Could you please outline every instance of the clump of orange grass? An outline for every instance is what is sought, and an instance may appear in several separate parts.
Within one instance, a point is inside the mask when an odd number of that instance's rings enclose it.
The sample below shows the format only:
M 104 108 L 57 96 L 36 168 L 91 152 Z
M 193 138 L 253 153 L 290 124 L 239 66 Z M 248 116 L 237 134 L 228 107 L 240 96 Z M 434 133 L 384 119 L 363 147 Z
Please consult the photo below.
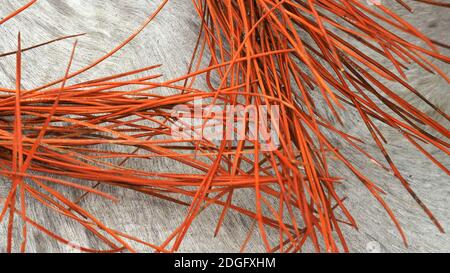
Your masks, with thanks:
M 26 196 L 37 200 L 45 206 L 77 222 L 105 243 L 110 251 L 133 250 L 130 240 L 160 251 L 177 251 L 194 220 L 206 208 L 213 205 L 222 207 L 215 233 L 219 231 L 230 209 L 255 220 L 267 251 L 298 252 L 309 242 L 319 251 L 336 252 L 349 250 L 340 225 L 358 226 L 336 188 L 341 179 L 332 175 L 331 161 L 340 162 L 354 174 L 386 210 L 406 243 L 402 228 L 382 196 L 384 192 L 334 145 L 331 138 L 337 136 L 347 145 L 366 156 L 370 165 L 374 163 L 392 173 L 426 213 L 442 233 L 443 228 L 397 168 L 384 145 L 386 139 L 375 120 L 395 129 L 448 175 L 448 168 L 425 149 L 425 144 L 433 146 L 448 155 L 449 130 L 384 85 L 380 79 L 398 82 L 447 120 L 449 116 L 407 83 L 404 71 L 410 63 L 416 63 L 429 73 L 438 73 L 449 82 L 448 77 L 428 59 L 433 58 L 448 63 L 450 58 L 439 53 L 438 46 L 446 46 L 428 38 L 383 5 L 369 6 L 358 0 L 224 0 L 214 1 L 192 0 L 202 24 L 187 75 L 168 81 L 159 81 L 159 75 L 144 76 L 140 74 L 158 67 L 153 66 L 108 77 L 69 85 L 67 81 L 99 64 L 125 46 L 141 32 L 165 6 L 165 0 L 130 37 L 107 54 L 86 67 L 74 72 L 70 68 L 74 56 L 75 46 L 64 77 L 32 90 L 20 90 L 21 54 L 20 37 L 17 53 L 17 85 L 15 89 L 2 88 L 3 95 L 0 101 L 0 146 L 1 174 L 11 180 L 11 188 L 1 215 L 2 221 L 9 210 L 8 251 L 12 247 L 14 220 L 16 213 L 22 220 L 22 252 L 26 249 L 27 225 L 31 225 L 62 243 L 70 242 L 26 216 Z M 182 224 L 160 245 L 151 244 L 107 227 L 81 207 L 80 200 L 88 194 L 96 194 L 111 199 L 115 198 L 96 189 L 101 183 L 134 190 L 188 207 L 188 212 Z M 224 139 L 216 143 L 204 138 L 173 139 L 171 127 L 181 121 L 171 115 L 171 110 L 178 105 L 187 105 L 193 111 L 194 101 L 200 98 L 208 101 L 207 109 L 213 106 L 277 105 L 280 109 L 279 125 L 276 129 L 281 142 L 277 149 L 267 151 L 261 148 L 260 142 L 247 138 L 235 142 Z M 342 111 L 356 111 L 385 159 L 383 163 L 363 148 L 362 140 L 348 134 L 340 127 Z M 151 161 L 162 156 L 185 167 L 188 173 L 169 173 L 132 169 L 124 163 L 135 158 Z M 233 202 L 235 192 L 252 188 L 255 198 L 255 209 L 246 209 Z M 77 200 L 69 200 L 51 184 L 58 184 L 87 192 Z M 369 49 L 393 64 L 397 71 L 391 71 L 364 51 Z M 71 181 L 68 178 L 98 182 L 93 189 Z M 400 37 L 399 32 L 424 42 L 426 47 L 419 46 Z M 214 116 L 207 111 L 202 117 L 201 129 L 207 126 Z M 267 228 L 280 232 L 277 244 L 267 234 Z M 205 81 L 209 88 L 199 90 L 195 81 Z M 132 147 L 132 153 L 117 152 L 117 147 Z M 448 8 L 448 4 L 435 1 L 419 1 Z M 161 88 L 174 90 L 171 95 L 160 95 Z M 317 101 L 325 102 L 326 109 L 318 108 Z M 404 1 L 398 0 L 405 7 L 410 9 Z M 250 120 L 244 119 L 246 128 Z M 86 251 L 100 250 L 80 248 Z

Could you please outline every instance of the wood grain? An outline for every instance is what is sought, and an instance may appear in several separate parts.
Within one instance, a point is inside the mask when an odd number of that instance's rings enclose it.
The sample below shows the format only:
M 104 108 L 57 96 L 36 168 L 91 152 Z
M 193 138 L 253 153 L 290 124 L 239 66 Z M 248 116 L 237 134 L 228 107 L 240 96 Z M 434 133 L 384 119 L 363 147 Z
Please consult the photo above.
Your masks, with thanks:
M 145 20 L 146 16 L 152 13 L 160 1 L 138 0 L 134 1 L 42 0 L 27 11 L 0 27 L 0 53 L 15 50 L 17 33 L 22 32 L 24 47 L 71 34 L 88 33 L 80 39 L 73 69 L 86 65 L 112 48 L 125 38 Z M 337 175 L 350 177 L 341 187 L 342 194 L 349 197 L 348 206 L 360 225 L 358 231 L 344 229 L 352 252 L 369 252 L 374 245 L 384 252 L 450 252 L 450 236 L 439 232 L 415 203 L 392 176 L 374 166 L 355 153 L 351 158 L 356 164 L 369 173 L 388 194 L 387 199 L 405 229 L 409 242 L 409 249 L 404 246 L 395 228 L 383 210 L 361 185 L 341 166 L 333 166 Z M 199 26 L 198 19 L 189 0 L 172 0 L 146 30 L 120 52 L 97 67 L 74 80 L 79 80 L 109 75 L 156 64 L 165 64 L 157 70 L 167 79 L 183 74 L 190 59 Z M 127 190 L 103 187 L 102 189 L 120 198 L 120 203 L 112 203 L 90 195 L 82 205 L 110 226 L 154 243 L 161 243 L 182 222 L 186 209 L 173 204 Z M 446 230 L 450 229 L 450 182 L 448 177 L 423 156 L 404 141 L 397 137 L 396 132 L 384 129 L 385 134 L 391 138 L 388 146 L 400 170 L 408 176 L 411 184 L 421 198 L 427 203 Z M 219 235 L 214 239 L 213 234 L 220 209 L 214 207 L 202 213 L 195 221 L 180 250 L 187 252 L 223 252 L 238 251 L 251 225 L 251 221 L 233 212 L 229 214 Z M 24 54 L 23 88 L 32 88 L 61 77 L 68 59 L 73 41 L 66 40 Z M 410 1 L 415 13 L 411 14 L 392 3 L 392 8 L 430 37 L 449 44 L 450 15 L 447 10 Z M 30 216 L 76 243 L 93 247 L 99 243 L 80 227 L 30 201 L 29 210 Z M 449 85 L 437 76 L 429 74 L 413 65 L 407 73 L 411 84 L 448 113 L 450 109 Z M 67 252 L 76 251 L 56 243 L 41 233 L 32 230 L 27 251 L 32 252 Z M 15 57 L 0 58 L 0 85 L 13 88 L 14 84 Z M 154 159 L 150 165 L 146 162 L 132 161 L 129 166 L 150 170 L 173 170 L 181 167 L 162 159 Z M 351 133 L 368 138 L 368 133 L 361 126 L 350 111 L 346 116 L 346 125 Z M 23 1 L 1 1 L 0 16 L 9 13 Z M 246 250 L 254 252 L 265 251 L 256 232 Z M 242 192 L 235 201 L 252 208 L 254 200 L 250 192 Z M 431 114 L 428 109 L 417 102 L 403 88 L 390 84 L 394 90 Z M 0 178 L 0 199 L 4 198 L 10 186 L 8 179 Z M 0 252 L 6 250 L 5 222 L 0 227 Z M 68 197 L 75 199 L 79 192 L 65 190 Z M 436 62 L 449 75 L 450 66 Z M 447 167 L 450 159 L 437 154 Z M 368 149 L 376 150 L 374 146 L 367 145 Z M 449 56 L 449 50 L 442 52 Z

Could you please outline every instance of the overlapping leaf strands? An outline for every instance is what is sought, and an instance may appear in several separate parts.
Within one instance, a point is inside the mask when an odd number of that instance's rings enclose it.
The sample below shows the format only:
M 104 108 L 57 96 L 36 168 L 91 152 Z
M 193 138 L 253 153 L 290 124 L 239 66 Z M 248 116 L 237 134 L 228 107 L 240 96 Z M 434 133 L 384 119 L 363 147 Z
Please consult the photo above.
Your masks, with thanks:
M 439 54 L 438 47 L 443 45 L 430 40 L 383 5 L 370 6 L 357 0 L 283 0 L 224 0 L 214 1 L 192 0 L 202 25 L 186 76 L 163 82 L 155 72 L 153 76 L 139 76 L 158 67 L 154 66 L 70 85 L 67 81 L 97 65 L 126 45 L 152 21 L 168 1 L 163 1 L 159 9 L 152 13 L 144 24 L 119 46 L 87 67 L 74 72 L 69 68 L 76 53 L 76 43 L 63 78 L 32 90 L 21 90 L 21 42 L 17 52 L 16 89 L 3 88 L 0 103 L 0 173 L 11 180 L 11 189 L 2 212 L 0 221 L 9 216 L 7 251 L 11 251 L 15 218 L 22 220 L 22 251 L 26 250 L 27 226 L 32 226 L 62 243 L 68 244 L 70 240 L 62 237 L 36 221 L 27 217 L 25 198 L 32 198 L 58 213 L 77 222 L 106 244 L 102 251 L 134 251 L 130 242 L 140 243 L 158 251 L 177 251 L 195 218 L 210 206 L 222 207 L 215 232 L 219 232 L 228 212 L 233 210 L 254 220 L 267 251 L 300 252 L 306 244 L 312 244 L 316 251 L 338 252 L 349 250 L 340 225 L 358 227 L 337 188 L 345 179 L 334 176 L 331 166 L 337 161 L 351 171 L 386 210 L 406 243 L 402 228 L 383 198 L 384 192 L 357 167 L 337 148 L 332 139 L 338 137 L 341 142 L 366 156 L 368 164 L 375 164 L 391 172 L 424 210 L 439 230 L 444 230 L 432 213 L 413 191 L 384 146 L 386 139 L 376 124 L 380 122 L 395 129 L 448 175 L 448 169 L 424 148 L 425 144 L 434 146 L 448 156 L 448 130 L 384 85 L 380 79 L 400 83 L 446 120 L 449 116 L 407 83 L 403 72 L 411 62 L 418 64 L 426 71 L 438 73 L 449 82 L 447 76 L 428 59 L 433 58 L 449 63 L 450 58 Z M 114 199 L 97 189 L 84 186 L 71 180 L 77 179 L 131 189 L 174 202 L 189 209 L 185 220 L 163 243 L 151 244 L 107 227 L 80 205 L 80 199 L 71 201 L 53 187 L 57 184 Z M 172 110 L 183 104 L 200 122 L 194 126 L 186 123 L 185 128 L 200 133 L 225 116 L 227 106 L 278 106 L 279 115 L 269 112 L 268 120 L 280 119 L 274 129 L 279 141 L 275 148 L 267 149 L 264 142 L 247 135 L 237 141 L 224 138 L 214 141 L 197 134 L 182 139 L 173 137 L 173 126 L 183 124 L 184 120 L 173 116 Z M 361 140 L 346 133 L 341 127 L 343 111 L 357 111 L 372 137 L 371 141 L 377 145 L 385 160 L 381 161 L 364 149 Z M 126 161 L 138 158 L 149 162 L 162 156 L 185 167 L 184 173 L 139 170 L 126 167 Z M 255 205 L 252 209 L 241 207 L 232 199 L 239 192 L 250 189 L 254 192 Z M 374 51 L 394 65 L 398 71 L 391 71 L 365 54 L 366 49 Z M 398 36 L 397 31 L 427 43 L 427 47 L 421 47 Z M 208 102 L 200 116 L 195 114 L 195 104 L 198 99 Z M 269 229 L 279 233 L 276 244 L 267 234 Z M 232 116 L 249 128 L 251 119 Z M 446 8 L 448 4 L 432 1 L 420 1 Z M 209 88 L 203 90 L 195 84 L 199 81 L 205 82 Z M 119 152 L 119 147 L 131 149 L 129 153 Z M 162 95 L 161 89 L 171 90 L 170 95 Z M 78 247 L 82 250 L 93 252 L 101 250 Z M 408 8 L 405 1 L 398 2 Z

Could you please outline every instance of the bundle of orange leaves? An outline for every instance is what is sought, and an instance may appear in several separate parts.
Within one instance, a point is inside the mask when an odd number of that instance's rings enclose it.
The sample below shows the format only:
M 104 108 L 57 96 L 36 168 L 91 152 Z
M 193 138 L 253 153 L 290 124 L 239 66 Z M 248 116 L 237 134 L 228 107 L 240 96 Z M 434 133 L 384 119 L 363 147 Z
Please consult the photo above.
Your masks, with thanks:
M 385 86 L 380 78 L 401 84 L 448 121 L 449 116 L 406 82 L 404 71 L 408 64 L 415 63 L 427 71 L 438 73 L 449 82 L 448 77 L 428 59 L 433 58 L 448 63 L 450 58 L 439 53 L 438 47 L 445 45 L 429 39 L 382 4 L 367 5 L 365 0 L 224 0 L 214 1 L 192 0 L 202 24 L 187 75 L 168 81 L 158 81 L 159 75 L 139 76 L 157 67 L 153 66 L 70 85 L 65 83 L 110 57 L 134 39 L 157 15 L 169 0 L 165 0 L 133 34 L 106 55 L 80 70 L 72 71 L 71 65 L 77 49 L 75 43 L 64 77 L 32 90 L 21 90 L 21 56 L 23 51 L 73 36 L 64 37 L 30 48 L 22 49 L 20 35 L 16 55 L 16 88 L 0 87 L 0 174 L 11 181 L 11 187 L 0 215 L 0 221 L 8 221 L 7 250 L 12 252 L 14 220 L 22 221 L 21 251 L 26 251 L 28 227 L 32 226 L 63 244 L 71 242 L 27 215 L 27 199 L 32 198 L 55 212 L 75 221 L 106 244 L 107 248 L 95 249 L 77 246 L 87 252 L 134 250 L 130 243 L 134 241 L 157 251 L 170 252 L 178 249 L 195 218 L 208 206 L 221 206 L 222 210 L 216 229 L 217 234 L 230 209 L 254 219 L 267 251 L 300 252 L 306 243 L 311 243 L 317 251 L 337 252 L 349 250 L 340 225 L 357 225 L 336 189 L 341 178 L 333 176 L 329 160 L 340 162 L 353 173 L 387 211 L 406 243 L 404 232 L 382 195 L 383 191 L 359 169 L 333 144 L 332 137 L 339 137 L 342 142 L 367 157 L 368 164 L 375 164 L 391 172 L 443 233 L 442 227 L 397 168 L 384 145 L 385 138 L 376 123 L 380 122 L 396 130 L 448 175 L 450 171 L 423 146 L 431 145 L 448 155 L 449 130 Z M 106 226 L 78 202 L 88 193 L 115 199 L 97 188 L 100 183 L 134 190 L 188 207 L 188 212 L 182 224 L 160 245 L 151 244 Z M 183 120 L 173 115 L 172 110 L 182 104 L 192 113 L 197 99 L 208 101 L 206 109 L 211 109 L 197 119 L 201 121 L 196 129 L 205 129 L 228 106 L 278 106 L 279 116 L 269 112 L 269 119 L 279 121 L 273 129 L 279 139 L 275 149 L 263 149 L 264 143 L 247 135 L 236 141 L 224 138 L 215 141 L 196 135 L 180 138 L 173 138 L 173 125 L 179 126 Z M 344 132 L 340 127 L 342 111 L 356 110 L 386 162 L 379 161 L 362 147 L 361 140 Z M 186 173 L 166 173 L 128 168 L 125 163 L 131 159 L 151 160 L 164 157 L 185 166 Z M 233 194 L 243 189 L 252 189 L 255 194 L 255 210 L 250 210 L 233 203 Z M 374 51 L 393 64 L 397 71 L 391 71 L 364 53 L 365 49 Z M 77 200 L 69 200 L 55 185 L 82 190 L 86 193 Z M 2 28 L 14 16 L 18 16 L 37 1 L 33 0 L 0 21 Z M 421 47 L 398 36 L 400 32 L 425 42 L 426 47 Z M 279 242 L 274 244 L 267 238 L 267 228 L 279 231 Z M 204 80 L 209 88 L 201 91 L 194 84 L 196 80 Z M 72 179 L 96 182 L 96 187 L 83 186 Z M 448 8 L 450 4 L 420 0 L 426 3 Z M 132 147 L 133 153 L 118 152 L 117 147 Z M 171 95 L 160 95 L 160 88 L 172 90 Z M 243 117 L 244 127 L 250 126 L 250 119 Z M 409 9 L 405 1 L 396 1 Z

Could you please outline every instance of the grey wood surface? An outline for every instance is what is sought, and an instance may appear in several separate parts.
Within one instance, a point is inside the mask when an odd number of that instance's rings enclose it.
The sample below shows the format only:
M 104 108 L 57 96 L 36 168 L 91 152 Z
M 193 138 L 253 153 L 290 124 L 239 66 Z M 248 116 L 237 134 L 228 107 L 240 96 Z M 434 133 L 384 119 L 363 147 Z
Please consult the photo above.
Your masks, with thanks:
M 86 33 L 80 40 L 73 68 L 81 67 L 110 50 L 138 27 L 160 2 L 143 0 L 128 1 L 56 0 L 40 0 L 36 5 L 0 28 L 0 53 L 15 50 L 18 30 L 22 33 L 24 47 L 69 34 Z M 355 154 L 350 159 L 371 175 L 388 194 L 387 199 L 405 229 L 409 242 L 408 249 L 404 246 L 398 233 L 384 211 L 369 194 L 349 173 L 339 166 L 335 166 L 336 174 L 350 178 L 340 187 L 342 194 L 348 196 L 348 206 L 359 224 L 359 230 L 344 229 L 352 252 L 380 251 L 385 252 L 450 252 L 450 235 L 439 233 L 422 211 L 394 178 Z M 165 64 L 157 70 L 167 79 L 183 74 L 189 61 L 199 26 L 198 19 L 189 0 L 172 0 L 143 33 L 117 54 L 86 74 L 81 75 L 79 79 L 87 79 L 126 71 L 154 64 Z M 187 209 L 164 201 L 127 190 L 103 187 L 102 189 L 120 198 L 120 203 L 112 203 L 90 195 L 82 205 L 110 226 L 157 244 L 162 242 L 182 221 Z M 428 160 L 389 129 L 383 130 L 391 139 L 388 146 L 400 170 L 407 175 L 412 186 L 440 220 L 446 230 L 450 233 L 450 182 L 448 177 Z M 219 235 L 214 238 L 213 233 L 218 218 L 219 208 L 211 208 L 202 213 L 195 221 L 180 251 L 193 252 L 223 252 L 238 251 L 253 222 L 238 214 L 230 212 Z M 31 88 L 61 77 L 67 62 L 73 41 L 67 40 L 29 52 L 24 54 L 24 88 Z M 414 7 L 414 14 L 410 14 L 389 0 L 387 4 L 429 36 L 449 44 L 450 15 L 448 10 L 407 1 Z M 94 246 L 99 243 L 76 224 L 56 215 L 30 201 L 29 212 L 32 217 L 78 244 Z M 414 65 L 407 73 L 410 82 L 428 98 L 448 113 L 450 109 L 449 85 L 437 76 L 428 74 Z M 67 252 L 74 251 L 53 241 L 41 233 L 31 229 L 27 252 Z M 15 57 L 0 58 L 0 86 L 14 87 Z M 182 168 L 159 158 L 151 164 L 133 161 L 133 167 L 151 170 L 161 170 Z M 347 113 L 346 123 L 351 133 L 365 137 L 369 137 L 354 117 L 354 113 Z M 0 17 L 26 1 L 0 1 Z M 256 231 L 246 250 L 256 252 L 265 250 Z M 242 192 L 234 202 L 251 205 L 254 200 L 250 192 Z M 4 198 L 11 184 L 7 179 L 0 178 L 0 199 Z M 5 234 L 6 226 L 4 222 L 0 227 L 0 252 L 5 250 L 6 242 Z M 409 98 L 409 94 L 397 85 L 391 85 L 395 91 Z M 449 158 L 436 153 L 447 167 L 450 163 Z M 435 62 L 449 75 L 450 66 Z M 66 191 L 68 197 L 75 198 L 80 192 Z M 411 101 L 425 110 L 430 111 L 411 97 Z M 449 56 L 449 50 L 442 51 Z

